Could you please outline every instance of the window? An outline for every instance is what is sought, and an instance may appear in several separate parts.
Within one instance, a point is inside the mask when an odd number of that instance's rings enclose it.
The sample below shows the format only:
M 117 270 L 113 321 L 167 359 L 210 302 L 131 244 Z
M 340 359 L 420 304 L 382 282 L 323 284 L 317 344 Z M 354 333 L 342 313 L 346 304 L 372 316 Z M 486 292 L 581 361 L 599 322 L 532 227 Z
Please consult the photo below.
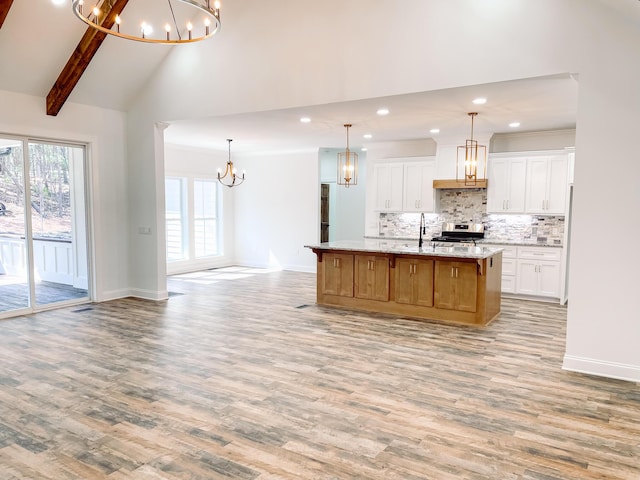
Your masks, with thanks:
M 218 183 L 210 180 L 194 180 L 194 230 L 195 258 L 201 258 L 219 254 L 218 244 L 217 211 L 217 187 Z
M 166 230 L 166 238 L 167 260 L 170 261 L 182 260 L 187 258 L 187 252 L 185 238 L 187 237 L 185 217 L 185 199 L 184 186 L 187 180 L 183 178 L 171 178 L 167 177 L 165 181 L 165 208 Z
M 165 209 L 167 261 L 172 262 L 207 258 L 222 254 L 219 236 L 221 230 L 219 224 L 220 219 L 218 214 L 219 210 L 218 185 L 217 181 L 206 179 L 195 179 L 187 177 L 165 177 Z

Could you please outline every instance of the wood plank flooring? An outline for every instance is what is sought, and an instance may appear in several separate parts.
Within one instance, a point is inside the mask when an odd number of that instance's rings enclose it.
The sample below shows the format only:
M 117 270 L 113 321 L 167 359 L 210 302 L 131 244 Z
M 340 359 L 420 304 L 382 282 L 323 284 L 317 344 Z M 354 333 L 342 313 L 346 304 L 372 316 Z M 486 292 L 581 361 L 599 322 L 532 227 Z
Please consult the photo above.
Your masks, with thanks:
M 0 479 L 147 479 L 404 479 L 520 479 L 531 480 L 640 479 L 640 385 L 561 371 L 565 334 L 565 307 L 549 304 L 504 299 L 501 316 L 486 328 L 462 327 L 324 308 L 315 305 L 315 274 L 275 272 L 236 268 L 172 277 L 168 287 L 174 294 L 166 303 L 129 299 L 62 309 L 0 322 Z

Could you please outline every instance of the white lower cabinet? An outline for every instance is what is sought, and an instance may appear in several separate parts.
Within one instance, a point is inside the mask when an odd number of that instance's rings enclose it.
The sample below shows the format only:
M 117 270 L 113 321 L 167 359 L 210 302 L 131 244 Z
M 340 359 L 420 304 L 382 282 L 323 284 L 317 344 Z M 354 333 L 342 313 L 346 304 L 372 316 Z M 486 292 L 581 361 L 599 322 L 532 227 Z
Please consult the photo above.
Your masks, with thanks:
M 518 272 L 516 286 L 516 293 L 520 294 L 547 297 L 560 298 L 561 260 L 562 249 L 553 247 L 518 247 L 517 251 L 518 255 L 517 266 Z
M 503 249 L 502 256 L 502 281 L 501 285 L 502 293 L 552 298 L 556 299 L 560 298 L 562 248 L 555 247 L 523 246 L 515 246 L 495 244 L 482 244 L 487 247 Z
M 516 255 L 517 257 L 516 247 L 506 246 L 499 246 L 503 248 L 502 257 L 502 292 L 507 293 L 515 293 L 517 272 L 517 264 Z

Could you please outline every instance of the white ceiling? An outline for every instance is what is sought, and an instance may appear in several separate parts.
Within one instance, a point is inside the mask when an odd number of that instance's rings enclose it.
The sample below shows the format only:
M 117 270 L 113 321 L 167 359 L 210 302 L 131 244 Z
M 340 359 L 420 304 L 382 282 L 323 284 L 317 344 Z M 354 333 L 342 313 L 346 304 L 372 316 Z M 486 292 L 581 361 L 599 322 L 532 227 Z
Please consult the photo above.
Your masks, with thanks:
M 432 138 L 436 141 L 446 138 L 464 139 L 470 135 L 471 122 L 467 112 L 477 111 L 478 115 L 474 122 L 474 131 L 478 135 L 519 131 L 533 131 L 575 128 L 578 92 L 578 82 L 569 74 L 549 77 L 522 80 L 348 102 L 227 116 L 194 119 L 172 123 L 165 133 L 165 140 L 169 143 L 211 149 L 227 149 L 225 138 L 235 139 L 232 145 L 233 152 L 279 152 L 309 150 L 321 148 L 344 148 L 346 140 L 345 123 L 351 123 L 350 145 L 355 148 L 379 142 Z M 478 97 L 487 98 L 487 104 L 476 106 L 471 101 Z M 379 107 L 388 107 L 390 114 L 379 117 L 376 112 Z M 510 128 L 509 123 L 518 121 L 521 125 L 518 129 Z M 302 116 L 310 117 L 312 121 L 306 124 L 299 121 Z M 440 134 L 430 133 L 431 128 L 440 128 Z M 369 140 L 362 138 L 366 132 L 374 137 Z
M 420 138 L 467 137 L 471 125 L 466 112 L 477 110 L 476 133 L 502 133 L 512 131 L 507 125 L 514 120 L 522 123 L 518 131 L 532 131 L 575 128 L 578 90 L 578 82 L 568 75 L 557 76 L 430 92 L 422 92 L 385 98 L 229 116 L 192 119 L 174 123 L 164 132 L 168 142 L 213 149 L 226 150 L 226 138 L 234 138 L 233 151 L 276 151 L 316 149 L 322 147 L 343 148 L 345 141 L 344 123 L 352 123 L 351 144 L 354 148 L 368 143 Z M 86 28 L 71 12 L 71 0 L 64 0 L 57 6 L 50 0 L 26 1 L 15 1 L 0 32 L 0 61 L 3 66 L 0 76 L 0 89 L 42 97 L 46 96 Z M 133 42 L 109 36 L 105 41 L 71 95 L 69 101 L 125 111 L 170 51 L 174 47 Z M 640 3 L 636 0 L 592 0 L 599 2 L 640 27 Z M 126 12 L 130 16 L 158 5 L 158 0 L 131 0 Z M 234 11 L 236 3 L 223 1 L 223 18 L 235 15 L 249 15 L 250 11 Z M 470 101 L 477 96 L 485 96 L 488 100 L 486 105 L 475 107 Z M 384 105 L 392 112 L 386 117 L 377 117 L 374 110 Z M 298 119 L 303 115 L 311 117 L 312 123 L 302 125 Z M 428 132 L 434 127 L 441 128 L 437 137 Z M 365 141 L 361 136 L 371 132 L 373 139 Z M 219 35 L 225 35 L 224 24 Z

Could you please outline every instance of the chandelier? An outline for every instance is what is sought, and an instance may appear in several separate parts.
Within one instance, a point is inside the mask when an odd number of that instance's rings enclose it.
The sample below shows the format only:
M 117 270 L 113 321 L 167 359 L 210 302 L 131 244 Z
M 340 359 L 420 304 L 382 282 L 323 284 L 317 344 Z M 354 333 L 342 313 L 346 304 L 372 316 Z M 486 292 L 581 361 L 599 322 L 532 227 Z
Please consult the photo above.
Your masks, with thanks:
M 338 153 L 338 159 L 337 182 L 338 185 L 342 185 L 348 188 L 351 185 L 357 185 L 357 167 L 358 157 L 357 153 L 349 151 L 349 128 L 353 125 L 349 124 L 344 124 L 346 131 L 346 151 Z
M 479 114 L 476 112 L 471 112 L 467 114 L 471 117 L 471 134 L 470 139 L 467 139 L 464 146 L 457 146 L 456 179 L 459 182 L 459 170 L 464 171 L 464 186 L 474 186 L 481 180 L 486 180 L 486 146 L 478 144 L 477 140 L 473 139 L 474 118 Z M 479 172 L 480 162 L 482 165 L 482 175 L 479 176 Z M 462 168 L 458 167 L 462 162 Z
M 167 0 L 166 8 L 154 7 L 147 18 L 139 21 L 131 20 L 120 15 L 129 0 L 72 0 L 72 7 L 75 14 L 78 18 L 91 27 L 105 33 L 130 40 L 152 43 L 170 44 L 191 43 L 206 39 L 217 33 L 221 29 L 220 12 L 220 5 L 218 1 L 204 0 Z M 163 3 L 159 0 L 153 0 L 156 5 Z
M 227 139 L 229 147 L 229 153 L 228 160 L 226 164 L 226 168 L 224 174 L 222 174 L 222 170 L 218 167 L 217 173 L 217 177 L 219 182 L 224 185 L 228 187 L 238 186 L 244 182 L 245 178 L 245 174 L 244 170 L 241 177 L 237 177 L 237 171 L 233 164 L 231 160 L 230 146 L 231 146 L 232 139 Z M 222 180 L 229 176 L 229 180 L 225 181 Z

